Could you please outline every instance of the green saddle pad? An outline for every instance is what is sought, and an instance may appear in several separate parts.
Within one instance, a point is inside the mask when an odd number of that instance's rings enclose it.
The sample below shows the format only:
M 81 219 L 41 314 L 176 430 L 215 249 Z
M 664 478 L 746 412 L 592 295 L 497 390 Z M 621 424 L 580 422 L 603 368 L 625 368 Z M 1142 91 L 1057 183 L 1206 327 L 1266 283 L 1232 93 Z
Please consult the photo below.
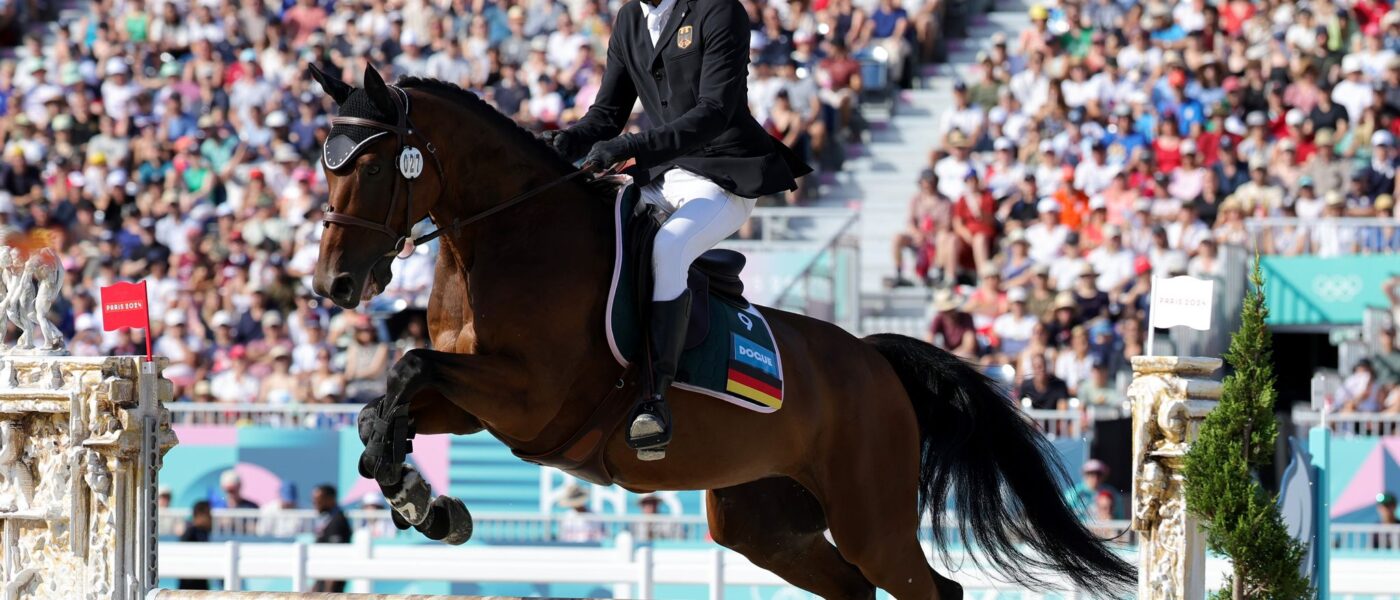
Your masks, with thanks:
M 689 339 L 681 358 L 674 387 L 714 397 L 758 412 L 769 413 L 782 407 L 783 373 L 780 354 L 765 317 L 751 304 L 745 300 L 740 307 L 734 301 L 715 294 L 708 294 L 708 330 L 701 339 Z M 605 324 L 610 348 L 617 362 L 625 368 L 632 361 L 641 359 L 643 338 L 636 286 L 635 260 L 630 260 L 627 249 L 634 247 L 629 224 L 641 199 L 637 187 L 628 185 L 619 193 L 614 203 L 615 259 Z

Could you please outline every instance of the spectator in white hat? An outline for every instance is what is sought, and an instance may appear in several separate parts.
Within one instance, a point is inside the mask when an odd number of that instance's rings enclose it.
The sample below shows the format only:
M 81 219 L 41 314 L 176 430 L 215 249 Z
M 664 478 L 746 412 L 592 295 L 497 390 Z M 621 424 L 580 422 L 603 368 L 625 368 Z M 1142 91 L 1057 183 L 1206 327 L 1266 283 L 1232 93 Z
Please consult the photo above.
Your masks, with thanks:
M 1374 98 L 1370 84 L 1364 81 L 1360 56 L 1348 55 L 1342 61 L 1343 80 L 1337 83 L 1332 89 L 1330 96 L 1331 100 L 1346 109 L 1348 118 L 1351 124 L 1355 125 L 1360 119 L 1366 108 L 1372 104 Z
M 1016 357 L 1028 346 L 1039 322 L 1038 318 L 1027 311 L 1028 293 L 1022 288 L 1011 288 L 1005 295 L 1010 308 L 994 320 L 991 329 L 998 341 L 998 351 L 1006 357 Z
M 1039 201 L 1036 206 L 1038 213 L 1037 221 L 1026 228 L 1025 236 L 1030 246 L 1030 256 L 1037 263 L 1047 265 L 1058 256 L 1070 233 L 1067 227 L 1060 223 L 1060 207 L 1058 202 L 1052 198 L 1047 197 Z

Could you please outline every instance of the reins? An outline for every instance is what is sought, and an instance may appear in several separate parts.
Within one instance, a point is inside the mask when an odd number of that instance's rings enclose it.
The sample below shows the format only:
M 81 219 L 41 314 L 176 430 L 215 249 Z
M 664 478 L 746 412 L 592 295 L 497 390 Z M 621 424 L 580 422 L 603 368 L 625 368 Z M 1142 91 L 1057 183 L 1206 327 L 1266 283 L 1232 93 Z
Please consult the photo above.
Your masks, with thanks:
M 400 177 L 395 179 L 390 208 L 382 224 L 344 213 L 335 212 L 328 202 L 323 207 L 324 219 L 323 226 L 328 227 L 333 223 L 345 226 L 355 226 L 382 233 L 395 240 L 394 248 L 384 256 L 399 256 L 407 246 L 411 248 L 478 222 L 521 203 L 563 183 L 594 172 L 593 166 L 587 163 L 578 169 L 518 195 L 469 217 L 455 219 L 447 225 L 416 238 L 412 238 L 412 182 L 422 173 L 423 161 L 422 153 L 407 141 L 413 137 L 423 137 L 412 125 L 409 116 L 409 95 L 398 86 L 389 86 L 396 93 L 391 96 L 399 111 L 396 125 L 359 117 L 337 116 L 330 119 L 331 126 L 342 125 L 377 129 L 397 136 L 399 145 L 398 169 Z M 406 232 L 395 231 L 391 226 L 399 201 L 398 187 L 401 180 L 405 182 L 405 212 Z M 439 195 L 445 187 L 445 174 L 434 145 L 424 137 L 423 142 L 442 182 Z M 323 161 L 332 171 L 344 165 L 351 152 L 339 157 L 340 163 L 333 163 L 327 152 L 323 152 Z M 360 142 L 364 144 L 382 133 Z

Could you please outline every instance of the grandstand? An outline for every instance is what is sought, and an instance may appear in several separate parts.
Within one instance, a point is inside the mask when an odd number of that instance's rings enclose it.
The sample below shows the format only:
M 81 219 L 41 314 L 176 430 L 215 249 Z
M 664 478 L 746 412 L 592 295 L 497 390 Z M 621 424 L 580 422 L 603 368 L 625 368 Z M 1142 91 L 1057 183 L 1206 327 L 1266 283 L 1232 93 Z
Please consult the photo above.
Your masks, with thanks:
M 1120 500 L 1088 518 L 1107 535 L 1121 532 L 1129 466 L 1124 405 L 1129 355 L 1218 355 L 1235 325 L 1248 263 L 1258 251 L 1268 287 L 1285 432 L 1320 424 L 1318 408 L 1334 409 L 1333 545 L 1343 558 L 1396 559 L 1400 528 L 1376 501 L 1400 490 L 1400 212 L 1396 171 L 1400 164 L 1400 10 L 1385 2 L 1198 0 L 817 0 L 805 2 L 742 0 L 752 15 L 750 106 L 763 124 L 818 169 L 797 192 L 762 198 L 748 225 L 723 245 L 748 255 L 745 283 L 754 301 L 830 320 L 857 334 L 896 331 L 952 349 L 1003 381 L 1049 436 L 1072 473 L 1092 459 L 1108 467 L 1094 488 Z M 427 244 L 395 266 L 393 284 L 360 314 L 338 311 L 309 292 L 326 190 L 318 159 L 334 106 L 302 71 L 312 62 L 354 83 L 368 59 L 387 74 L 435 76 L 474 91 L 533 132 L 569 126 L 595 95 L 616 0 L 116 0 L 29 2 L 0 6 L 0 232 L 8 245 L 59 252 L 70 284 L 52 314 L 77 355 L 143 354 L 138 331 L 105 332 L 95 303 L 99 286 L 142 278 L 151 286 L 156 354 L 169 357 L 180 446 L 167 457 L 166 541 L 179 540 L 196 501 L 215 501 L 209 541 L 290 543 L 315 539 L 317 515 L 306 507 L 313 486 L 334 483 L 360 537 L 389 545 L 419 543 L 394 531 L 354 468 L 361 443 L 352 425 L 360 405 L 383 392 L 386 370 L 406 349 L 427 346 L 425 305 L 437 248 Z M 478 545 L 613 547 L 625 531 L 628 542 L 681 551 L 702 547 L 706 536 L 700 492 L 666 493 L 647 501 L 621 491 L 572 487 L 566 476 L 520 462 L 494 438 L 418 439 L 415 461 L 434 487 L 462 499 L 478 518 Z M 1151 278 L 1184 274 L 1215 281 L 1214 331 L 1162 331 L 1149 349 L 1145 329 Z M 592 594 L 595 587 L 467 587 L 459 582 L 419 591 Z M 278 513 L 236 507 L 239 500 L 297 507 Z M 754 583 L 743 591 L 774 598 L 791 591 Z M 402 590 L 393 583 L 361 581 L 361 589 Z M 223 489 L 240 479 L 241 497 Z

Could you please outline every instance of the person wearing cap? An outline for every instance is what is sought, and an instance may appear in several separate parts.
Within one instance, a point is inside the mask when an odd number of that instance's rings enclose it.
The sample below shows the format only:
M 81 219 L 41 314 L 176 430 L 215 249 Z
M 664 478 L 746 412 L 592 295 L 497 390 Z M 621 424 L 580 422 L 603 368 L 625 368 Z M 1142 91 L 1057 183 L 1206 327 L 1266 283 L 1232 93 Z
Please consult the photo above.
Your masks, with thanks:
M 1397 162 L 1395 148 L 1395 137 L 1387 130 L 1378 130 L 1372 134 L 1370 141 L 1371 147 L 1371 159 L 1362 172 L 1356 175 L 1365 182 L 1365 192 L 1368 197 L 1375 198 L 1382 194 L 1393 194 L 1395 187 Z
M 1297 195 L 1293 203 L 1293 207 L 1298 217 L 1309 220 L 1319 218 L 1322 214 L 1325 205 L 1318 193 L 1311 177 L 1304 174 L 1298 181 Z
M 546 131 L 541 137 L 570 162 L 583 157 L 584 166 L 601 172 L 635 158 L 636 164 L 627 170 L 641 187 L 643 199 L 667 217 L 652 244 L 652 267 L 654 272 L 649 343 L 650 386 L 639 395 L 628 419 L 628 444 L 652 457 L 662 456 L 673 430 L 666 395 L 677 369 L 690 310 L 690 295 L 686 281 L 691 262 L 745 225 L 758 197 L 798 189 L 797 178 L 812 171 L 791 149 L 774 139 L 752 116 L 748 107 L 749 18 L 742 5 L 732 0 L 644 0 L 624 4 L 617 14 L 601 86 L 586 115 L 569 129 Z M 637 133 L 622 133 L 639 99 L 651 128 Z
M 1009 308 L 994 319 L 991 328 L 997 342 L 997 350 L 1009 359 L 1017 357 L 1029 344 L 1040 321 L 1027 309 L 1028 294 L 1024 288 L 1014 287 L 1007 291 L 1006 298 Z
M 1107 189 L 1121 169 L 1116 165 L 1110 164 L 1107 158 L 1107 145 L 1101 140 L 1096 140 L 1091 143 L 1091 152 L 1075 166 L 1074 175 L 1074 187 L 1087 196 L 1095 196 Z
M 1375 370 L 1369 358 L 1361 358 L 1353 367 L 1352 373 L 1344 379 L 1337 398 L 1338 411 L 1344 413 L 1376 413 L 1381 411 L 1380 383 L 1376 375 Z
M 1010 139 L 1004 136 L 995 138 L 992 145 L 995 155 L 991 163 L 986 166 L 985 170 L 986 186 L 994 199 L 1001 201 L 1013 195 L 1020 183 L 1024 180 L 1026 172 L 1025 166 L 1018 160 L 1016 144 Z
M 969 140 L 975 140 L 980 139 L 985 123 L 985 109 L 971 102 L 967 83 L 961 80 L 955 80 L 953 87 L 953 105 L 942 112 L 939 119 L 938 128 L 938 134 L 946 139 L 950 133 L 956 130 L 960 132 Z
M 1058 257 L 1072 232 L 1060 222 L 1060 204 L 1052 198 L 1040 199 L 1036 206 L 1038 216 L 1037 221 L 1026 228 L 1025 237 L 1030 246 L 1030 256 L 1036 263 L 1048 265 Z
M 1108 466 L 1098 459 L 1090 459 L 1081 467 L 1081 480 L 1073 489 L 1066 491 L 1066 501 L 1086 520 L 1092 520 L 1098 517 L 1095 513 L 1101 496 L 1107 496 L 1112 503 L 1111 519 L 1126 519 L 1127 508 L 1119 493 L 1107 484 L 1109 472 Z
M 1359 122 L 1366 109 L 1372 105 L 1374 97 L 1370 83 L 1365 81 L 1362 70 L 1361 57 L 1355 54 L 1343 57 L 1342 64 L 1343 80 L 1338 82 L 1332 87 L 1330 95 L 1331 101 L 1345 108 L 1350 124 L 1354 125 Z
M 936 313 L 930 324 L 927 341 L 964 358 L 975 359 L 979 354 L 979 345 L 972 316 L 963 310 L 964 298 L 952 287 L 938 290 L 934 295 L 931 307 Z
M 257 533 L 261 537 L 284 538 L 291 538 L 303 532 L 301 529 L 302 519 L 299 515 L 289 515 L 288 512 L 298 509 L 298 491 L 295 482 L 289 481 L 283 481 L 279 487 L 278 498 L 265 504 L 260 510 Z
M 286 405 L 300 402 L 305 400 L 305 386 L 300 378 L 291 373 L 291 354 L 284 345 L 271 345 L 267 353 L 271 365 L 267 374 L 262 377 L 259 394 L 259 401 L 264 404 L 275 405 Z
M 227 351 L 227 359 L 228 367 L 214 376 L 211 381 L 214 394 L 220 402 L 233 403 L 245 403 L 254 402 L 259 396 L 260 380 L 249 371 L 250 361 L 244 345 L 234 345 Z
M 1397 495 L 1393 492 L 1387 490 L 1379 493 L 1376 498 L 1377 522 L 1383 526 L 1392 526 L 1400 524 L 1400 519 L 1397 519 Z M 1375 533 L 1372 547 L 1378 549 L 1393 550 L 1398 546 L 1394 536 L 1386 533 Z
M 1316 149 L 1305 164 L 1302 170 L 1303 175 L 1311 178 L 1316 192 L 1322 195 L 1332 192 L 1344 193 L 1348 189 L 1353 169 L 1349 161 L 1339 160 L 1335 151 L 1336 139 L 1332 129 L 1320 129 L 1313 135 L 1313 143 Z

